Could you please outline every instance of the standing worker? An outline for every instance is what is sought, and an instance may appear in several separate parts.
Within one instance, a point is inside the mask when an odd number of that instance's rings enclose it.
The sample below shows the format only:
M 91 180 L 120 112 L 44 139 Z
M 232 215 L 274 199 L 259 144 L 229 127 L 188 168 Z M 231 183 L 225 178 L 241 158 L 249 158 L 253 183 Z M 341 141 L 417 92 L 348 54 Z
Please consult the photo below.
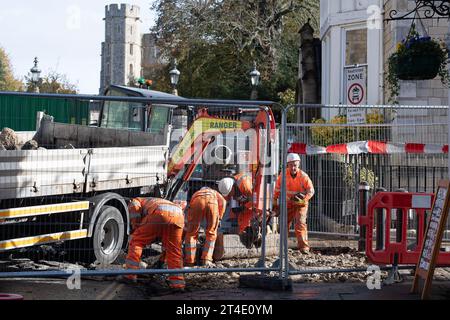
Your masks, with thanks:
M 234 199 L 239 203 L 239 207 L 232 209 L 233 214 L 237 216 L 240 238 L 242 243 L 246 245 L 247 248 L 251 248 L 256 240 L 257 232 L 252 228 L 253 208 L 252 198 L 253 196 L 253 186 L 251 174 L 240 173 L 232 177 L 226 177 L 219 181 L 218 189 L 224 195 L 227 200 Z
M 143 248 L 148 245 L 158 240 L 162 240 L 162 244 L 165 253 L 165 257 L 169 269 L 183 269 L 182 252 L 182 236 L 184 225 L 184 215 L 181 207 L 167 200 L 156 198 L 134 198 L 129 205 L 131 223 L 134 230 L 130 237 L 130 241 L 126 263 L 127 269 L 139 269 Z M 172 274 L 168 276 L 169 287 L 173 289 L 184 290 L 185 286 L 184 278 L 182 274 Z M 136 282 L 137 275 L 127 275 L 123 278 Z
M 201 266 L 211 266 L 212 262 L 218 227 L 220 222 L 223 217 L 226 207 L 226 199 L 217 191 L 207 187 L 205 187 L 194 193 L 192 199 L 191 199 L 187 217 L 187 228 L 185 236 L 185 266 L 193 266 L 195 262 L 195 257 L 197 245 L 198 234 L 201 222 L 205 219 L 207 223 L 206 229 L 205 230 L 206 238 L 201 257 Z
M 308 242 L 307 227 L 307 216 L 309 200 L 312 198 L 315 192 L 313 184 L 308 175 L 300 169 L 301 162 L 299 154 L 291 153 L 287 157 L 286 189 L 287 195 L 288 225 L 288 229 L 293 220 L 295 224 L 295 231 L 298 242 L 298 248 L 302 253 L 307 254 L 309 253 L 310 249 Z M 279 198 L 281 186 L 281 173 L 277 180 L 274 196 L 274 209 L 278 211 L 279 205 Z

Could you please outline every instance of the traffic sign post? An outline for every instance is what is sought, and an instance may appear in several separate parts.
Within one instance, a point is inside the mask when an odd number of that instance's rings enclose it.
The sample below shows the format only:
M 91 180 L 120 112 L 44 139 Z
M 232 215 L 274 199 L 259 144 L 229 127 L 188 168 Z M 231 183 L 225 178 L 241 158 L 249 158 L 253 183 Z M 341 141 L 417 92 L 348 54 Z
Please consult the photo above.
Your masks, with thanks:
M 367 104 L 367 66 L 356 66 L 346 67 L 344 70 L 344 76 L 345 90 L 344 95 L 346 102 L 346 104 L 352 106 L 363 105 Z M 348 108 L 347 113 L 347 124 L 365 124 L 366 120 L 366 112 L 364 108 Z

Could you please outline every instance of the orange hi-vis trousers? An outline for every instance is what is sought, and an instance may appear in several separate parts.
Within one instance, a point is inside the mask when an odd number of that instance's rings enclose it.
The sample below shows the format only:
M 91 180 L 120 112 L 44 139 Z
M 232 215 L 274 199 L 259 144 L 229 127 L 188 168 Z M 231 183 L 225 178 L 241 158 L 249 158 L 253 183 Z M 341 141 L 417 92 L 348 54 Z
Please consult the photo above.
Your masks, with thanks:
M 296 236 L 298 243 L 298 250 L 309 250 L 308 236 L 307 231 L 307 216 L 308 206 L 304 207 L 298 208 L 293 207 L 288 209 L 288 230 L 293 220 L 294 221 L 295 231 Z
M 196 250 L 199 230 L 201 222 L 205 219 L 207 223 L 205 231 L 206 238 L 201 257 L 202 262 L 212 261 L 217 235 L 218 225 L 223 216 L 226 206 L 226 201 L 223 196 L 213 189 L 206 188 L 200 190 L 193 195 L 188 212 L 187 221 L 187 228 L 185 236 L 185 258 L 184 260 L 186 265 L 193 265 L 195 261 Z
M 130 237 L 130 243 L 126 263 L 127 268 L 134 269 L 139 269 L 140 258 L 144 247 L 161 238 L 163 248 L 165 248 L 167 263 L 169 269 L 183 269 L 182 252 L 182 236 L 184 225 L 184 216 L 181 208 L 173 204 L 159 204 L 153 208 L 142 220 L 138 228 L 134 231 Z M 171 274 L 168 278 L 170 288 L 185 288 L 185 283 L 184 278 L 182 274 Z M 136 275 L 126 276 L 131 279 L 136 277 Z

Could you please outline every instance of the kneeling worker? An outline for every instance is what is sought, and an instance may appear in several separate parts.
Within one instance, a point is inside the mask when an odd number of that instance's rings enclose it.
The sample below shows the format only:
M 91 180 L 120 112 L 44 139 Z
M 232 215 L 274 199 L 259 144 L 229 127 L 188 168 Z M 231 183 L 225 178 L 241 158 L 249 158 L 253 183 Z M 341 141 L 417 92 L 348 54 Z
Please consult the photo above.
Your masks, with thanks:
M 161 240 L 165 253 L 165 257 L 169 269 L 183 269 L 182 252 L 182 237 L 184 225 L 184 215 L 181 207 L 167 200 L 156 198 L 134 198 L 130 204 L 131 209 L 130 212 L 132 224 L 135 229 L 131 235 L 126 263 L 127 269 L 139 269 L 143 248 L 148 245 L 156 241 Z M 168 276 L 169 287 L 173 289 L 185 289 L 185 282 L 182 274 L 172 274 Z M 132 281 L 137 279 L 137 275 L 126 275 L 125 278 Z M 139 214 L 142 218 L 139 223 Z
M 224 195 L 227 200 L 233 199 L 238 202 L 239 206 L 238 208 L 232 208 L 232 212 L 237 218 L 241 242 L 249 249 L 253 246 L 255 232 L 252 227 L 252 219 L 254 218 L 252 198 L 253 192 L 253 184 L 251 175 L 246 173 L 240 173 L 232 177 L 227 177 L 218 182 L 219 191 Z
M 206 238 L 201 257 L 201 265 L 208 266 L 212 264 L 213 256 L 219 223 L 223 217 L 226 207 L 226 201 L 220 193 L 213 189 L 205 187 L 194 193 L 192 197 L 188 211 L 187 218 L 187 225 L 185 237 L 185 258 L 184 262 L 185 266 L 193 266 L 195 262 L 195 256 L 196 252 L 199 228 L 202 220 L 206 219 L 207 225 L 205 230 Z

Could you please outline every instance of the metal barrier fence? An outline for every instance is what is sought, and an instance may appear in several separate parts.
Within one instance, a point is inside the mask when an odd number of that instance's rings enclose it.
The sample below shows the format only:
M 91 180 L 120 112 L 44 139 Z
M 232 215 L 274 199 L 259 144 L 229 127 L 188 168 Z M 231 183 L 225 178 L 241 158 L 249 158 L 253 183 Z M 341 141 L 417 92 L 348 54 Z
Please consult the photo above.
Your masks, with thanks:
M 369 124 L 346 124 L 349 106 L 290 106 L 282 111 L 280 151 L 270 109 L 275 103 L 260 101 L 221 101 L 174 98 L 65 95 L 43 95 L 39 97 L 103 101 L 105 105 L 97 127 L 58 124 L 46 116 L 40 123 L 40 129 L 32 136 L 37 143 L 24 143 L 31 138 L 30 134 L 11 139 L 0 138 L 5 150 L 0 150 L 0 277 L 61 276 L 66 269 L 80 268 L 84 275 L 161 274 L 173 275 L 194 273 L 275 272 L 284 281 L 291 274 L 342 272 L 356 272 L 360 269 L 318 269 L 294 270 L 289 266 L 287 203 L 280 200 L 280 218 L 270 216 L 276 177 L 281 172 L 280 199 L 286 199 L 286 159 L 288 151 L 301 154 L 304 169 L 312 179 L 316 192 L 310 204 L 308 216 L 310 233 L 357 236 L 358 186 L 361 181 L 366 181 L 372 189 L 383 187 L 389 190 L 400 187 L 413 191 L 433 192 L 438 180 L 447 177 L 447 107 L 403 107 L 396 109 L 391 106 L 364 107 L 364 114 Z M 155 243 L 146 245 L 142 259 L 148 266 L 136 262 L 140 250 L 133 246 L 134 257 L 130 256 L 129 244 L 135 233 L 133 221 L 138 216 L 137 229 L 153 222 L 130 211 L 130 202 L 137 197 L 165 198 L 186 207 L 184 225 L 186 230 L 190 228 L 189 211 L 197 211 L 189 205 L 194 193 L 204 187 L 218 190 L 218 182 L 225 177 L 234 177 L 236 186 L 242 182 L 237 173 L 246 173 L 252 183 L 248 194 L 238 188 L 231 195 L 218 231 L 213 258 L 217 263 L 215 268 L 183 268 L 173 261 L 173 255 L 167 256 L 168 247 Z M 199 263 L 204 248 L 212 247 L 204 235 L 198 239 L 194 238 L 195 263 Z M 254 257 L 250 263 L 221 264 L 222 259 Z M 290 110 L 294 110 L 298 123 L 287 123 Z M 334 119 L 331 124 L 325 120 L 311 121 L 313 117 Z M 186 242 L 174 251 L 189 251 Z M 171 217 L 172 207 L 160 214 Z M 244 219 L 244 212 L 257 219 Z M 25 97 L 33 94 L 7 93 Z M 169 270 L 161 266 L 170 261 Z M 176 224 L 179 228 L 181 223 L 172 221 L 167 224 Z
M 439 180 L 448 177 L 448 106 L 361 106 L 293 105 L 286 109 L 284 115 L 286 119 L 285 140 L 280 153 L 293 152 L 301 154 L 302 168 L 312 179 L 316 192 L 309 206 L 308 221 L 308 229 L 311 234 L 331 234 L 345 236 L 357 236 L 359 232 L 357 223 L 359 198 L 358 191 L 360 182 L 365 182 L 370 186 L 372 195 L 379 187 L 392 191 L 401 188 L 411 192 L 434 192 Z M 294 122 L 287 122 L 288 115 Z
M 280 242 L 276 218 L 271 216 L 271 197 L 278 168 L 277 137 L 270 102 L 186 99 L 177 97 L 142 97 L 29 94 L 8 92 L 7 94 L 24 98 L 37 96 L 49 99 L 62 98 L 77 101 L 100 101 L 104 104 L 98 126 L 65 124 L 54 122 L 50 115 L 44 116 L 36 132 L 21 133 L 3 130 L 0 140 L 0 232 L 0 277 L 30 277 L 55 275 L 69 268 L 80 268 L 84 274 L 102 275 L 139 274 L 177 274 L 207 272 L 277 272 L 281 275 L 281 265 L 273 264 L 280 256 Z M 238 186 L 229 196 L 227 209 L 219 226 L 213 257 L 217 264 L 215 268 L 183 269 L 179 254 L 183 250 L 186 257 L 190 244 L 197 255 L 194 263 L 199 263 L 202 252 L 211 247 L 209 232 L 201 232 L 212 228 L 203 221 L 199 237 L 193 232 L 194 242 L 169 250 L 168 245 L 171 241 L 161 244 L 156 238 L 167 237 L 159 229 L 169 229 L 145 216 L 146 209 L 152 206 L 149 201 L 142 212 L 133 212 L 130 204 L 134 198 L 165 198 L 184 208 L 184 231 L 192 233 L 196 228 L 189 215 L 200 215 L 206 213 L 189 206 L 194 193 L 204 187 L 217 190 L 219 181 L 226 177 L 233 177 L 243 172 L 249 177 L 250 187 L 249 194 L 238 194 Z M 180 221 L 174 223 L 174 207 L 166 203 L 160 215 L 167 224 L 178 230 L 168 236 L 175 237 L 181 236 Z M 237 262 L 224 268 L 219 261 L 243 256 L 255 258 L 244 266 Z M 140 246 L 144 246 L 142 261 L 148 264 L 137 264 Z M 215 208 L 215 200 L 207 199 L 207 204 Z M 248 214 L 249 220 L 241 219 L 242 211 Z M 149 233 L 154 233 L 155 239 L 150 244 Z M 134 240 L 132 255 L 129 245 Z M 241 182 L 238 177 L 235 181 L 236 186 Z M 167 263 L 170 270 L 161 267 Z

